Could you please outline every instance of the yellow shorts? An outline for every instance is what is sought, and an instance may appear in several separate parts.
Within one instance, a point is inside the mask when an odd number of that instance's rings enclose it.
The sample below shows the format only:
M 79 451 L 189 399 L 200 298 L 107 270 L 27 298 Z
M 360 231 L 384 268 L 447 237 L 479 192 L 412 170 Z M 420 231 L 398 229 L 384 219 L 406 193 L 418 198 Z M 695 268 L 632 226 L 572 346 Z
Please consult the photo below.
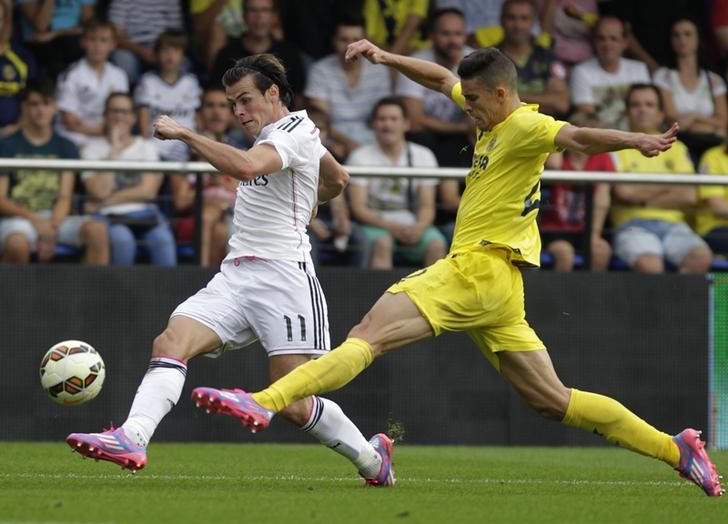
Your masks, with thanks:
M 429 267 L 414 272 L 390 287 L 387 291 L 391 293 L 405 292 L 431 325 L 436 337 L 444 331 L 466 331 L 495 368 L 500 369 L 496 353 L 502 351 L 530 351 L 546 348 L 525 319 L 523 280 L 519 269 L 510 262 L 510 252 L 504 249 L 479 249 L 449 255 Z

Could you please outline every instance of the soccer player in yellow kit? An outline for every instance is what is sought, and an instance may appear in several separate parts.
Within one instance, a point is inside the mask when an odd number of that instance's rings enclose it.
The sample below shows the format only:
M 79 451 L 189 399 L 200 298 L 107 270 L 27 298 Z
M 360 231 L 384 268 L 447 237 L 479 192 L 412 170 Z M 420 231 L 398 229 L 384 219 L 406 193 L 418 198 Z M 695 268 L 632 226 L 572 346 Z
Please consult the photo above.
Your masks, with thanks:
M 545 346 L 525 320 L 523 283 L 519 266 L 538 266 L 541 246 L 536 221 L 540 195 L 540 177 L 547 154 L 567 148 L 590 154 L 633 148 L 651 157 L 671 148 L 679 128 L 676 123 L 662 136 L 603 129 L 579 128 L 540 113 L 537 106 L 522 104 L 518 96 L 516 67 L 496 48 L 479 49 L 462 59 L 457 76 L 437 64 L 383 51 L 365 39 L 349 46 L 346 59 L 364 57 L 374 63 L 391 66 L 417 82 L 450 96 L 473 120 L 477 128 L 477 143 L 458 213 L 452 247 L 447 257 L 400 280 L 384 293 L 338 348 L 317 360 L 306 363 L 260 392 L 251 394 L 240 390 L 194 389 L 193 400 L 201 407 L 235 417 L 254 430 L 266 429 L 272 416 L 296 400 L 342 387 L 364 370 L 375 358 L 404 345 L 449 331 L 466 331 L 496 369 L 540 415 L 597 434 L 622 447 L 665 461 L 712 496 L 723 495 L 720 479 L 696 430 L 688 428 L 674 437 L 657 430 L 611 398 L 565 387 L 557 376 Z M 392 441 L 382 439 L 378 450 L 386 463 L 391 465 Z

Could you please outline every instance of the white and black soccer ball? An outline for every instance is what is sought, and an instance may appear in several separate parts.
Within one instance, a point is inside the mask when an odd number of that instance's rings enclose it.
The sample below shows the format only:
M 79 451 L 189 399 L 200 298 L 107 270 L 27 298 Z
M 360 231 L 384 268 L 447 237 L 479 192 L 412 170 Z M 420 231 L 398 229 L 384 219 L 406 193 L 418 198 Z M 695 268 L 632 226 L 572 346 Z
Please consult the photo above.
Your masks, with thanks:
M 47 351 L 42 360 L 40 367 L 40 378 L 42 387 L 54 402 L 64 405 L 75 405 L 84 403 L 96 397 L 102 388 L 106 374 L 104 362 L 98 352 L 90 344 L 76 340 L 66 340 L 56 344 Z

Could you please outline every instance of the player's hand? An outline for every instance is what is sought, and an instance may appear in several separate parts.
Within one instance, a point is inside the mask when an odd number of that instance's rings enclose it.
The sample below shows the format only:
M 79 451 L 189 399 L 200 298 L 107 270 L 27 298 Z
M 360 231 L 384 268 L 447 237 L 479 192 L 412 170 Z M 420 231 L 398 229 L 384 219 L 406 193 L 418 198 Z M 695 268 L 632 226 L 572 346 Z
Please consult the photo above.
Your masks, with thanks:
M 388 53 L 384 51 L 366 39 L 363 39 L 348 45 L 345 56 L 345 61 L 353 61 L 357 60 L 359 56 L 362 56 L 374 64 L 379 64 L 383 63 L 385 57 Z
M 680 128 L 677 122 L 674 122 L 670 129 L 661 135 L 650 135 L 644 134 L 640 136 L 637 142 L 636 147 L 645 157 L 653 157 L 658 155 L 662 152 L 667 151 L 674 143 Z
M 166 139 L 181 139 L 187 130 L 186 128 L 167 115 L 161 115 L 153 125 L 154 133 L 154 137 L 165 140 Z

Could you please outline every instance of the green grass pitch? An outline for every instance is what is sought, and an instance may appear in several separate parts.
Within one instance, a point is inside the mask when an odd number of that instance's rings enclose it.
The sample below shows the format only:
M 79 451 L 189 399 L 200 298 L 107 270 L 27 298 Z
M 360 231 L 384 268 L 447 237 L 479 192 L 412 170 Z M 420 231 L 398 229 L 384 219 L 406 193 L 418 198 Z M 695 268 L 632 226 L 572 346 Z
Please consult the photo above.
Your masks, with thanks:
M 208 444 L 152 444 L 147 468 L 134 476 L 109 463 L 82 460 L 63 443 L 3 443 L 0 453 L 0 524 L 113 523 L 368 523 L 634 523 L 728 523 L 728 498 L 708 498 L 696 486 L 680 479 L 665 464 L 615 448 L 519 448 L 398 445 L 394 448 L 398 483 L 393 489 L 365 488 L 347 461 L 318 445 Z M 728 452 L 712 452 L 720 471 L 728 473 Z

